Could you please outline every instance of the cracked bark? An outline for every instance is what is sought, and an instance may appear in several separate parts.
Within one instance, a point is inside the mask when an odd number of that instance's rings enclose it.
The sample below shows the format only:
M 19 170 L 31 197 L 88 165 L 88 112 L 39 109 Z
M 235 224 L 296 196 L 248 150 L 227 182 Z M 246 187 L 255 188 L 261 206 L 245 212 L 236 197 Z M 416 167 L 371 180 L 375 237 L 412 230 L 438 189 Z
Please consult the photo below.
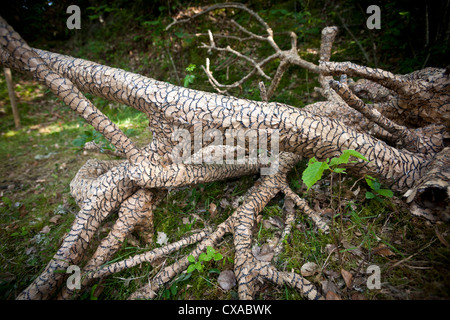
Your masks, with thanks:
M 30 73 L 45 84 L 77 113 L 81 115 L 110 141 L 126 159 L 121 161 L 88 161 L 80 170 L 71 183 L 71 192 L 80 208 L 72 227 L 58 250 L 43 272 L 16 298 L 27 299 L 71 298 L 75 293 L 64 285 L 65 274 L 55 272 L 81 262 L 92 239 L 101 224 L 112 211 L 119 209 L 119 216 L 110 233 L 102 242 L 83 270 L 83 286 L 87 286 L 92 279 L 106 276 L 138 264 L 147 263 L 164 254 L 168 254 L 188 245 L 198 244 L 191 254 L 196 258 L 209 246 L 215 246 L 225 234 L 232 233 L 236 252 L 234 269 L 239 287 L 239 298 L 252 299 L 257 279 L 266 279 L 278 284 L 285 283 L 298 289 L 308 299 L 321 299 L 320 294 L 312 284 L 297 274 L 278 271 L 271 263 L 257 260 L 251 252 L 253 226 L 257 215 L 272 198 L 280 192 L 285 194 L 288 213 L 294 204 L 322 230 L 327 231 L 326 222 L 286 185 L 286 175 L 300 158 L 316 157 L 319 161 L 336 156 L 348 149 L 355 149 L 370 161 L 351 164 L 347 170 L 356 175 L 370 174 L 398 191 L 407 192 L 409 202 L 429 200 L 429 194 L 448 206 L 449 182 L 448 148 L 444 148 L 444 138 L 448 136 L 448 76 L 440 69 L 426 70 L 403 76 L 345 63 L 327 62 L 336 30 L 331 28 L 323 31 L 320 69 L 322 90 L 330 100 L 309 106 L 303 110 L 282 104 L 253 101 L 183 88 L 92 62 L 28 47 L 4 20 L 0 18 L 0 61 L 3 66 Z M 262 176 L 247 193 L 243 204 L 225 221 L 214 230 L 206 229 L 166 246 L 112 264 L 108 264 L 123 240 L 137 227 L 149 240 L 152 230 L 152 211 L 168 189 L 204 182 L 222 180 L 256 173 L 264 166 L 260 163 L 228 164 L 189 164 L 173 162 L 172 153 L 178 142 L 170 137 L 177 128 L 185 129 L 194 137 L 199 124 L 202 136 L 210 129 L 218 129 L 225 137 L 226 129 L 280 131 L 279 167 L 275 174 Z M 132 106 L 147 115 L 154 140 L 140 150 L 116 126 L 83 96 L 81 91 Z M 158 290 L 189 265 L 186 255 L 163 270 L 129 298 L 153 298 Z M 346 77 L 326 88 L 332 75 L 364 76 L 368 80 L 360 91 L 352 92 L 353 85 L 346 86 Z M 408 150 L 391 144 L 399 130 L 405 138 L 425 136 L 429 139 L 415 139 L 416 145 Z M 366 107 L 355 94 L 369 91 L 381 101 L 367 112 L 362 109 Z M 418 118 L 422 118 L 413 129 L 402 129 Z M 369 126 L 374 131 L 373 135 L 366 131 Z M 292 220 L 292 212 L 285 217 Z M 342 112 L 332 119 L 337 110 Z M 412 117 L 403 117 L 405 111 Z M 384 137 L 388 143 L 375 137 Z

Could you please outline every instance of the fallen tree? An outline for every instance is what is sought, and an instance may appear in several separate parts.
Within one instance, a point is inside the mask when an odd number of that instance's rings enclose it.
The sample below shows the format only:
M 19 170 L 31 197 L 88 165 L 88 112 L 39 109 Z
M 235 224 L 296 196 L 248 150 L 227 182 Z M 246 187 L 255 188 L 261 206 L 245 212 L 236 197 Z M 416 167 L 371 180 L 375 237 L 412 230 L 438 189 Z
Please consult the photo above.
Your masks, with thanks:
M 225 234 L 232 233 L 235 250 L 234 269 L 241 299 L 252 299 L 258 279 L 266 279 L 278 284 L 285 283 L 296 288 L 308 299 L 319 299 L 322 295 L 311 283 L 298 274 L 277 270 L 270 262 L 258 260 L 252 252 L 253 230 L 257 216 L 268 202 L 280 192 L 285 195 L 285 233 L 289 232 L 295 204 L 324 232 L 328 231 L 327 222 L 290 188 L 286 180 L 288 172 L 300 159 L 314 157 L 319 161 L 338 156 L 346 150 L 355 150 L 366 158 L 347 165 L 348 172 L 357 176 L 371 175 L 398 192 L 406 193 L 408 202 L 421 207 L 431 202 L 441 218 L 448 209 L 449 181 L 449 149 L 445 144 L 449 130 L 449 105 L 448 94 L 450 83 L 445 69 L 427 69 L 403 76 L 347 63 L 328 62 L 337 28 L 331 27 L 323 29 L 320 65 L 302 64 L 320 74 L 321 92 L 328 99 L 300 109 L 267 100 L 278 86 L 276 78 L 261 102 L 184 88 L 92 62 L 29 47 L 5 21 L 0 19 L 0 59 L 2 66 L 29 73 L 50 88 L 52 92 L 79 114 L 111 143 L 125 160 L 109 161 L 90 160 L 81 168 L 71 184 L 71 192 L 80 208 L 70 232 L 64 238 L 61 246 L 43 272 L 16 298 L 25 299 L 71 298 L 79 292 L 63 283 L 67 276 L 59 271 L 80 264 L 94 236 L 104 220 L 115 210 L 119 209 L 119 217 L 110 232 L 84 266 L 82 286 L 88 286 L 93 279 L 104 277 L 139 264 L 149 262 L 189 245 L 197 245 L 190 255 L 196 258 L 210 246 L 214 247 Z M 152 235 L 152 217 L 154 209 L 170 189 L 257 173 L 269 168 L 247 192 L 241 205 L 221 224 L 213 230 L 205 229 L 162 247 L 118 262 L 108 263 L 128 235 L 135 230 L 142 230 L 148 240 Z M 85 98 L 83 92 L 126 104 L 146 114 L 153 139 L 145 148 L 138 148 L 116 125 Z M 240 153 L 236 144 L 239 133 L 227 141 L 227 133 L 257 132 L 258 139 L 265 138 L 270 160 L 253 156 L 245 144 L 242 161 L 223 162 L 226 155 Z M 189 261 L 187 255 L 160 272 L 129 298 L 153 298 L 158 290 L 187 268 Z M 281 77 L 288 64 L 297 61 L 291 56 L 284 61 L 279 51 L 280 66 L 275 77 Z M 212 132 L 220 143 L 213 145 L 192 145 L 191 141 L 204 141 Z M 346 76 L 334 82 L 333 75 L 359 76 L 367 80 L 347 84 Z M 377 102 L 373 105 L 363 103 L 360 97 L 368 97 Z M 256 63 L 254 74 L 261 73 L 264 63 Z M 268 34 L 265 39 L 277 47 L 267 26 Z M 237 4 L 225 4 L 239 9 L 246 8 Z M 217 86 L 210 72 L 205 68 L 212 82 Z M 184 149 L 182 161 L 176 157 Z M 214 161 L 204 160 L 213 155 Z M 215 49 L 212 39 L 210 49 Z

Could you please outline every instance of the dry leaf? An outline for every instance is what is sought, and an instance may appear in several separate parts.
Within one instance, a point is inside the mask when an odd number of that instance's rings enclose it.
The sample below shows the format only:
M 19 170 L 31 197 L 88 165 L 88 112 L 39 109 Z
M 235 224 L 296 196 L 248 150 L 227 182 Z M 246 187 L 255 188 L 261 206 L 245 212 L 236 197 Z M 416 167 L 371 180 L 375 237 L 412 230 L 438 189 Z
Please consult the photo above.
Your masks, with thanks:
M 325 208 L 322 212 L 322 214 L 330 218 L 332 218 L 334 215 L 334 210 L 330 208 Z
M 267 244 L 265 244 L 261 247 L 255 244 L 252 249 L 252 252 L 255 258 L 260 261 L 269 262 L 272 260 L 274 253 L 273 248 Z
M 31 247 L 26 249 L 26 254 L 29 255 L 36 252 L 36 248 L 35 247 Z
M 410 207 L 411 213 L 416 216 L 422 217 L 434 223 L 439 219 L 430 211 L 432 210 L 422 208 L 417 205 L 414 202 Z
M 319 272 L 319 267 L 316 263 L 312 262 L 308 262 L 304 264 L 303 264 L 300 271 L 303 277 L 304 276 L 311 276 Z
M 363 256 L 363 253 L 360 248 L 350 244 L 345 240 L 343 239 L 341 242 L 346 250 L 347 249 L 349 250 L 347 251 L 354 255 L 361 257 Z
M 325 250 L 326 250 L 328 254 L 330 254 L 335 251 L 336 251 L 336 245 L 332 244 L 328 244 L 325 246 Z
M 367 300 L 367 299 L 363 294 L 359 293 L 353 293 L 351 297 L 352 300 Z
M 360 187 L 358 185 L 358 188 L 354 191 L 352 191 L 355 196 L 357 196 L 358 195 L 360 191 Z
M 390 250 L 384 243 L 380 243 L 377 247 L 373 249 L 373 253 L 385 257 L 391 256 L 395 256 L 395 253 Z
M 157 243 L 161 245 L 163 245 L 167 244 L 168 240 L 168 239 L 167 235 L 163 232 L 158 232 L 157 235 Z
M 229 201 L 225 198 L 223 198 L 220 202 L 220 207 L 224 209 L 230 205 Z
M 352 274 L 344 269 L 341 269 L 341 274 L 344 280 L 347 287 L 347 288 L 351 289 L 352 287 L 352 282 L 353 278 Z
M 239 207 L 240 203 L 241 202 L 242 202 L 244 198 L 242 196 L 239 196 L 235 197 L 232 201 L 232 205 L 233 209 L 237 209 Z
M 337 294 L 332 291 L 328 291 L 326 295 L 326 300 L 341 300 L 341 299 Z
M 213 219 L 214 219 L 214 218 L 216 215 L 217 211 L 217 207 L 214 203 L 210 203 L 209 210 L 210 216 L 211 214 L 210 218 Z
M 229 290 L 235 286 L 236 284 L 236 280 L 234 272 L 231 270 L 225 270 L 221 272 L 218 278 L 218 282 L 221 288 L 225 290 Z
M 182 219 L 182 223 L 185 224 L 190 224 L 191 223 L 189 219 L 190 218 L 184 217 Z
M 49 226 L 44 226 L 42 230 L 41 229 L 40 233 L 44 233 L 45 234 L 49 233 L 51 229 L 50 228 Z
M 61 217 L 61 215 L 56 215 L 54 216 L 48 221 L 54 224 L 57 224 L 59 220 Z
M 271 217 L 267 220 L 263 220 L 263 227 L 267 229 L 283 229 L 284 227 L 284 222 L 280 217 L 276 216 L 275 217 Z
M 321 284 L 322 290 L 325 294 L 329 291 L 337 291 L 337 289 L 335 285 L 332 281 L 328 280 L 324 280 L 320 282 L 322 283 Z
M 449 244 L 448 243 L 442 235 L 438 230 L 436 226 L 435 231 L 435 232 L 437 236 L 441 243 L 447 247 L 449 247 Z
M 13 274 L 9 272 L 5 272 L 0 274 L 0 282 L 3 282 L 8 283 L 13 281 L 16 280 L 16 276 Z

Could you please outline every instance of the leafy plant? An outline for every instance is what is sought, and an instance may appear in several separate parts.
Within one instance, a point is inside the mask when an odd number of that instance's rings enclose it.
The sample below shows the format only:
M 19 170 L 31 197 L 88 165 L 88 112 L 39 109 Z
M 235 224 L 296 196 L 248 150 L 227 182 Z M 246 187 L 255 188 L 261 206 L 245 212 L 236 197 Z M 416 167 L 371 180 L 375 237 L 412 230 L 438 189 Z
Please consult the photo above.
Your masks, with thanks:
M 22 236 L 22 237 L 27 235 L 28 234 L 28 230 L 27 232 L 26 227 L 22 227 L 20 232 L 15 232 L 11 234 L 11 237 L 15 237 Z
M 176 296 L 178 294 L 180 286 L 185 287 L 184 283 L 192 276 L 192 273 L 182 273 L 176 280 L 172 282 L 171 286 L 163 291 L 163 297 L 167 299 L 168 299 L 172 296 Z
M 11 199 L 5 196 L 2 197 L 2 201 L 7 207 L 11 208 L 12 206 L 12 201 L 10 200 Z
M 185 88 L 186 87 L 187 87 L 194 82 L 195 76 L 195 75 L 191 73 L 195 71 L 196 65 L 194 64 L 190 64 L 185 70 L 189 73 L 185 76 L 183 84 Z
M 203 267 L 203 262 L 207 262 L 212 260 L 217 261 L 218 261 L 224 258 L 223 257 L 220 253 L 216 252 L 214 248 L 210 246 L 208 246 L 206 252 L 207 253 L 201 253 L 198 258 L 198 262 L 193 255 L 188 255 L 188 261 L 191 263 L 187 269 L 186 273 L 191 273 L 196 270 L 200 271 L 198 272 L 203 272 L 204 268 Z
M 321 179 L 325 170 L 329 170 L 335 173 L 345 173 L 345 168 L 337 167 L 342 164 L 355 163 L 358 161 L 350 161 L 350 157 L 352 156 L 356 158 L 368 161 L 365 157 L 358 152 L 354 150 L 346 150 L 338 157 L 332 158 L 331 160 L 327 158 L 324 162 L 317 161 L 314 157 L 310 159 L 307 168 L 303 171 L 302 178 L 303 181 L 306 185 L 308 190 L 318 181 Z
M 366 174 L 365 179 L 367 183 L 372 190 L 372 192 L 368 191 L 365 195 L 366 199 L 375 199 L 379 200 L 381 199 L 377 196 L 383 196 L 388 198 L 392 198 L 393 197 L 393 193 L 391 190 L 387 189 L 381 189 L 381 183 L 375 178 L 368 175 L 367 176 Z

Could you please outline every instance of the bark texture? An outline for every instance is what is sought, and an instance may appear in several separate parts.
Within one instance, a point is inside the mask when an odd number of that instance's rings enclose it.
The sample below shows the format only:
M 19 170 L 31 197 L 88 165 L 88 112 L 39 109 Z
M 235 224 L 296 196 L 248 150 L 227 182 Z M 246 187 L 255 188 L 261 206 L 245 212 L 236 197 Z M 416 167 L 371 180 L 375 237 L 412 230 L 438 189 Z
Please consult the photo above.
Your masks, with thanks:
M 443 69 L 425 69 L 402 77 L 382 70 L 363 67 L 348 63 L 328 62 L 332 43 L 337 31 L 337 27 L 325 28 L 322 36 L 321 63 L 316 65 L 291 58 L 294 62 L 319 73 L 322 86 L 321 91 L 328 100 L 300 109 L 275 102 L 254 101 L 184 88 L 93 62 L 29 47 L 7 23 L 0 18 L 0 59 L 2 66 L 29 73 L 50 88 L 53 92 L 111 142 L 125 159 L 120 161 L 106 161 L 90 160 L 80 169 L 70 185 L 72 194 L 80 208 L 70 232 L 66 235 L 61 246 L 43 272 L 16 298 L 27 299 L 73 298 L 78 293 L 67 288 L 64 282 L 66 275 L 58 271 L 81 262 L 92 239 L 104 220 L 115 210 L 119 209 L 119 216 L 110 232 L 84 267 L 82 287 L 87 286 L 93 279 L 107 276 L 138 264 L 147 263 L 189 245 L 197 244 L 191 254 L 196 258 L 209 246 L 216 246 L 225 233 L 233 233 L 235 249 L 235 271 L 240 299 L 253 299 L 257 279 L 266 279 L 278 284 L 285 283 L 298 289 L 307 299 L 320 299 L 321 295 L 312 284 L 298 274 L 278 271 L 271 263 L 258 260 L 252 253 L 253 228 L 257 216 L 268 202 L 280 192 L 285 195 L 286 235 L 290 230 L 294 205 L 311 218 L 321 231 L 328 232 L 327 222 L 290 188 L 286 181 L 289 170 L 302 158 L 316 157 L 319 161 L 338 156 L 346 149 L 356 150 L 369 159 L 348 165 L 349 172 L 361 176 L 368 174 L 379 179 L 395 190 L 406 193 L 408 202 L 423 205 L 433 197 L 433 204 L 448 210 L 449 180 L 449 150 L 444 144 L 449 132 L 449 98 L 450 82 Z M 255 174 L 268 164 L 250 160 L 250 154 L 242 164 L 178 162 L 172 157 L 180 142 L 172 136 L 179 129 L 187 129 L 193 141 L 199 135 L 206 136 L 211 129 L 220 130 L 224 142 L 227 130 L 265 130 L 269 143 L 279 133 L 279 153 L 273 161 L 278 163 L 278 170 L 270 175 L 263 175 L 247 193 L 244 201 L 228 218 L 214 230 L 205 229 L 163 247 L 117 262 L 109 263 L 125 238 L 135 230 L 141 230 L 149 242 L 153 229 L 152 217 L 154 209 L 165 196 L 167 189 Z M 139 148 L 86 98 L 82 92 L 126 104 L 146 114 L 154 138 L 145 148 Z M 129 298 L 152 298 L 159 289 L 188 267 L 189 262 L 186 255 L 163 270 Z M 367 80 L 351 83 L 343 76 L 340 81 L 333 81 L 333 75 L 359 76 Z M 266 41 L 278 48 L 267 25 Z M 287 67 L 288 55 L 285 51 L 285 60 L 277 72 L 282 75 Z M 362 102 L 361 97 L 372 99 L 376 104 L 369 105 Z M 276 82 L 268 91 L 269 97 L 277 87 Z M 203 144 L 200 152 L 210 152 Z M 260 65 L 255 69 L 263 75 Z M 189 151 L 199 151 L 189 145 Z

